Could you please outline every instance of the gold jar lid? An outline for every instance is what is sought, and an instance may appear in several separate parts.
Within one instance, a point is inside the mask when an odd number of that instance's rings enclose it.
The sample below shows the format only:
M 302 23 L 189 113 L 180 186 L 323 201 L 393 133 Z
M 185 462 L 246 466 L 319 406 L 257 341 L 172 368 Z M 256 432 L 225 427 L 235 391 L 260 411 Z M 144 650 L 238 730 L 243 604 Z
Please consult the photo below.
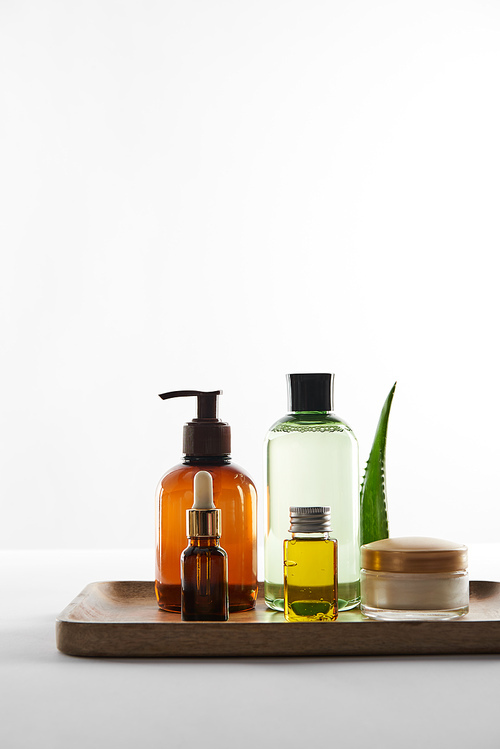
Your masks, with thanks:
M 468 551 L 466 546 L 445 540 L 422 537 L 401 537 L 384 539 L 370 543 L 361 546 L 361 567 L 367 570 L 388 572 L 419 573 L 448 572 L 466 570 L 468 562 Z

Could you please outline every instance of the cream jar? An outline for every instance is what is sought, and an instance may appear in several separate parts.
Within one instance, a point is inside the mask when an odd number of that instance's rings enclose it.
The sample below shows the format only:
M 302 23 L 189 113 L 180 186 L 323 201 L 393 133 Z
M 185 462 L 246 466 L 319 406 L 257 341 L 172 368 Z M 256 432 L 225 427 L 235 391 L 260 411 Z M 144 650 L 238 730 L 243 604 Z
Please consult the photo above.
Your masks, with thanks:
M 361 610 L 364 615 L 377 620 L 451 619 L 467 614 L 469 606 L 469 581 L 467 568 L 468 554 L 466 546 L 439 539 L 415 537 L 383 539 L 361 546 Z

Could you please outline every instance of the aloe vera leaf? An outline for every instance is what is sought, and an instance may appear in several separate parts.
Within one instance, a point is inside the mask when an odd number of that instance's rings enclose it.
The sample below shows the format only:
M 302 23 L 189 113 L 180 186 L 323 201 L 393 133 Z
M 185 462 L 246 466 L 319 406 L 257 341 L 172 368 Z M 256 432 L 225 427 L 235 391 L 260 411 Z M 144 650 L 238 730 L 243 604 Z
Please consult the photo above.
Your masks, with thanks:
M 392 388 L 388 395 L 381 412 L 372 447 L 366 466 L 360 493 L 360 543 L 363 544 L 389 537 L 386 497 L 385 466 L 385 459 L 387 432 L 389 415 L 397 382 Z

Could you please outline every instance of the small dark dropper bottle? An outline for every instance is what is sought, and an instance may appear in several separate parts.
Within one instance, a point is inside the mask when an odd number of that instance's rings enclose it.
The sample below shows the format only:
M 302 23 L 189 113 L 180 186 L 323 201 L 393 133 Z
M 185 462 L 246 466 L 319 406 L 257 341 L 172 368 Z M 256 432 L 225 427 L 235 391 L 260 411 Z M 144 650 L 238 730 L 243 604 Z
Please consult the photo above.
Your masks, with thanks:
M 215 508 L 213 501 L 213 485 L 211 473 L 199 470 L 194 477 L 194 498 L 193 507 L 187 511 L 187 534 L 190 545 L 181 553 L 181 613 L 183 621 L 227 621 L 229 608 L 228 593 L 227 554 L 220 546 L 219 541 L 221 533 L 221 510 Z

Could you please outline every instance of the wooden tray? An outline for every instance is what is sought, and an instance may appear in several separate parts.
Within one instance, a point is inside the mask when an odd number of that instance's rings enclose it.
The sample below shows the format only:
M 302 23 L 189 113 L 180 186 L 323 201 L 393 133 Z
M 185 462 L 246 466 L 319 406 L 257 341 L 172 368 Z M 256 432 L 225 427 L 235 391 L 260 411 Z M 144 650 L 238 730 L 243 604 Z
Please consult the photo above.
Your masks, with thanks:
M 414 621 L 378 622 L 364 619 L 358 610 L 342 613 L 336 622 L 322 623 L 313 622 L 291 623 L 285 621 L 283 614 L 269 610 L 260 596 L 255 611 L 230 615 L 229 622 L 182 622 L 179 615 L 166 613 L 157 608 L 153 582 L 101 582 L 89 584 L 61 614 L 56 623 L 57 648 L 67 655 L 86 656 L 141 657 L 314 656 L 468 654 L 485 654 L 500 653 L 500 582 L 475 581 L 470 583 L 470 613 L 460 619 L 448 621 Z

